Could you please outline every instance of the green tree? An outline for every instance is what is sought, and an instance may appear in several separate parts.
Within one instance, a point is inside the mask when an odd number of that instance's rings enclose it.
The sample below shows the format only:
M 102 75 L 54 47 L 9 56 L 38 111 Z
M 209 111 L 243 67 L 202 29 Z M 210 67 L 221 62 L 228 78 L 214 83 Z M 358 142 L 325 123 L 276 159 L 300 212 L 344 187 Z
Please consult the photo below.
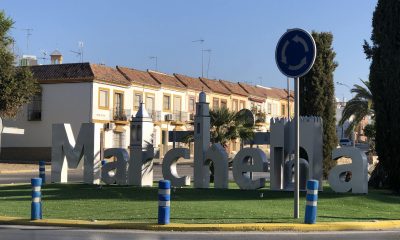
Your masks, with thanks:
M 246 121 L 246 116 L 239 114 L 243 112 L 233 112 L 226 108 L 218 108 L 220 109 L 210 110 L 211 137 L 211 143 L 219 143 L 226 148 L 228 145 L 229 141 L 234 140 L 239 138 L 243 140 L 249 140 L 253 136 L 254 132 L 253 126 L 250 126 Z
M 350 124 L 346 130 L 346 135 L 350 135 L 354 130 L 366 116 L 374 114 L 373 105 L 372 95 L 370 89 L 370 82 L 361 80 L 366 87 L 361 86 L 356 83 L 350 92 L 355 93 L 355 96 L 347 102 L 344 108 L 342 113 L 342 117 L 339 122 L 339 125 L 342 125 L 352 117 L 353 118 Z
M 368 138 L 369 148 L 369 152 L 371 155 L 375 155 L 376 152 L 375 143 L 376 132 L 375 125 L 374 123 L 370 124 L 369 124 L 364 127 L 364 133 L 367 138 Z
M 224 148 L 228 148 L 229 141 L 237 139 L 242 139 L 243 141 L 250 140 L 254 135 L 254 129 L 253 125 L 248 123 L 247 116 L 240 111 L 238 112 L 233 112 L 226 108 L 220 108 L 218 109 L 212 109 L 209 111 L 210 117 L 210 139 L 211 143 L 220 143 Z M 191 135 L 186 136 L 183 142 L 187 143 L 192 142 L 194 138 L 193 134 L 189 134 Z
M 331 152 L 337 145 L 335 110 L 334 90 L 333 73 L 338 65 L 334 60 L 336 54 L 333 50 L 332 45 L 333 37 L 332 33 L 326 32 L 316 33 L 318 32 L 311 32 L 316 44 L 317 53 L 315 62 L 312 68 L 304 77 L 300 78 L 300 114 L 303 116 L 320 116 L 323 120 L 323 171 L 325 178 L 330 170 L 336 162 L 331 160 Z
M 22 105 L 29 102 L 32 96 L 40 90 L 37 83 L 32 76 L 32 74 L 27 67 L 15 67 L 15 57 L 11 51 L 11 47 L 14 41 L 12 37 L 8 35 L 8 33 L 14 22 L 10 18 L 5 15 L 4 11 L 0 11 L 0 94 L 0 117 L 10 118 L 11 117 L 15 117 Z
M 373 14 L 372 25 L 373 29 L 371 39 L 372 43 L 370 46 L 365 40 L 364 48 L 367 58 L 372 60 L 370 67 L 370 74 L 369 76 L 373 98 L 375 113 L 376 141 L 376 149 L 379 159 L 379 163 L 371 177 L 377 185 L 383 184 L 397 191 L 400 191 L 400 147 L 398 146 L 400 141 L 400 126 L 398 118 L 400 115 L 400 52 L 400 29 L 398 24 L 400 21 L 400 1 L 392 0 L 379 0 Z

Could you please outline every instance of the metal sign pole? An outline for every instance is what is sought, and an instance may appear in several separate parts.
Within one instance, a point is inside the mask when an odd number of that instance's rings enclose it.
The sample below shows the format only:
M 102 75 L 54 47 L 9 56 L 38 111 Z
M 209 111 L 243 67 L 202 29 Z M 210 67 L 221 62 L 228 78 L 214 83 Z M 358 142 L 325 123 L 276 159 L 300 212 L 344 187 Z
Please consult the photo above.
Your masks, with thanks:
M 295 146 L 294 144 L 295 150 L 295 177 L 294 198 L 294 218 L 297 219 L 299 218 L 299 77 L 297 77 L 293 80 L 295 80 L 294 86 L 295 94 L 295 124 Z
M 312 67 L 314 63 L 317 52 L 315 42 L 311 34 L 302 29 L 296 28 L 294 29 L 288 29 L 287 32 L 282 35 L 278 42 L 275 53 L 275 58 L 278 68 L 285 76 L 294 78 L 295 105 L 294 114 L 294 125 L 295 136 L 294 146 L 295 156 L 294 160 L 295 164 L 295 174 L 294 197 L 294 217 L 295 219 L 299 218 L 299 94 L 299 77 L 307 74 Z M 290 97 L 289 84 L 288 87 L 288 103 L 290 103 Z M 292 50 L 296 48 L 297 50 Z

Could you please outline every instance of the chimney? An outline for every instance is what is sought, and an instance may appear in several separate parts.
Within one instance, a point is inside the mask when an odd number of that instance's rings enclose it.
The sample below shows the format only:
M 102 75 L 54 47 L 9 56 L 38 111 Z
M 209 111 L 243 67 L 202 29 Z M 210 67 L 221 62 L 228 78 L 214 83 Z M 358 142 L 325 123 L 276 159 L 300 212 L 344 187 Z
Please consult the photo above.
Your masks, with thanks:
M 57 50 L 53 51 L 50 55 L 51 60 L 51 64 L 62 64 L 62 60 L 63 60 L 62 54 Z

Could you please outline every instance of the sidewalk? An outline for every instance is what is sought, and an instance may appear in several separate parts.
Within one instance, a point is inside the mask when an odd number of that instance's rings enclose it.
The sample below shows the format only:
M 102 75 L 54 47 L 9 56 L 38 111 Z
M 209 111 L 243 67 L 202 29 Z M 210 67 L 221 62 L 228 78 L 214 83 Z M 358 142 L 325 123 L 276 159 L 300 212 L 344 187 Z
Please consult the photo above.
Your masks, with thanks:
M 39 168 L 38 164 L 18 164 L 4 163 L 0 163 L 0 174 L 6 174 L 23 173 L 39 172 Z M 50 167 L 47 168 L 50 169 Z

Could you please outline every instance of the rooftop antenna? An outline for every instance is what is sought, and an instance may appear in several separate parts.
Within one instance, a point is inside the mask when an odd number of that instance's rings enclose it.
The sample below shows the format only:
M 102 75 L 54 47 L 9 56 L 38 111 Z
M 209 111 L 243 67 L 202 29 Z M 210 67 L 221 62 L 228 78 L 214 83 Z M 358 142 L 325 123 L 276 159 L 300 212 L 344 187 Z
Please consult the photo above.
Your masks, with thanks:
M 262 78 L 263 80 L 262 76 L 259 76 L 258 78 L 260 86 L 261 84 L 262 86 Z
M 83 41 L 79 41 L 78 44 L 78 51 L 69 50 L 74 53 L 80 58 L 80 62 L 83 63 L 83 48 L 84 44 Z
M 211 55 L 212 49 L 206 49 L 201 51 L 206 52 L 208 52 L 209 56 L 208 54 L 209 57 L 208 59 L 207 72 L 207 77 L 208 79 L 210 65 Z
M 155 70 L 158 71 L 158 60 L 157 56 L 150 56 L 149 59 L 155 59 Z
M 31 28 L 26 28 L 21 30 L 26 31 L 26 39 L 27 39 L 26 43 L 27 53 L 29 52 L 29 39 L 32 34 L 31 32 L 34 30 Z
M 203 44 L 205 40 L 203 39 L 197 39 L 199 40 L 195 40 L 191 42 L 199 42 L 201 45 L 201 59 L 202 57 L 201 61 L 202 65 L 201 66 L 201 77 L 203 77 L 204 67 L 203 54 L 204 56 L 203 45 Z
M 39 59 L 41 59 L 43 61 L 42 64 L 46 64 L 46 60 L 49 58 L 45 56 L 49 55 L 48 54 L 45 50 L 41 50 L 42 57 L 39 57 Z

